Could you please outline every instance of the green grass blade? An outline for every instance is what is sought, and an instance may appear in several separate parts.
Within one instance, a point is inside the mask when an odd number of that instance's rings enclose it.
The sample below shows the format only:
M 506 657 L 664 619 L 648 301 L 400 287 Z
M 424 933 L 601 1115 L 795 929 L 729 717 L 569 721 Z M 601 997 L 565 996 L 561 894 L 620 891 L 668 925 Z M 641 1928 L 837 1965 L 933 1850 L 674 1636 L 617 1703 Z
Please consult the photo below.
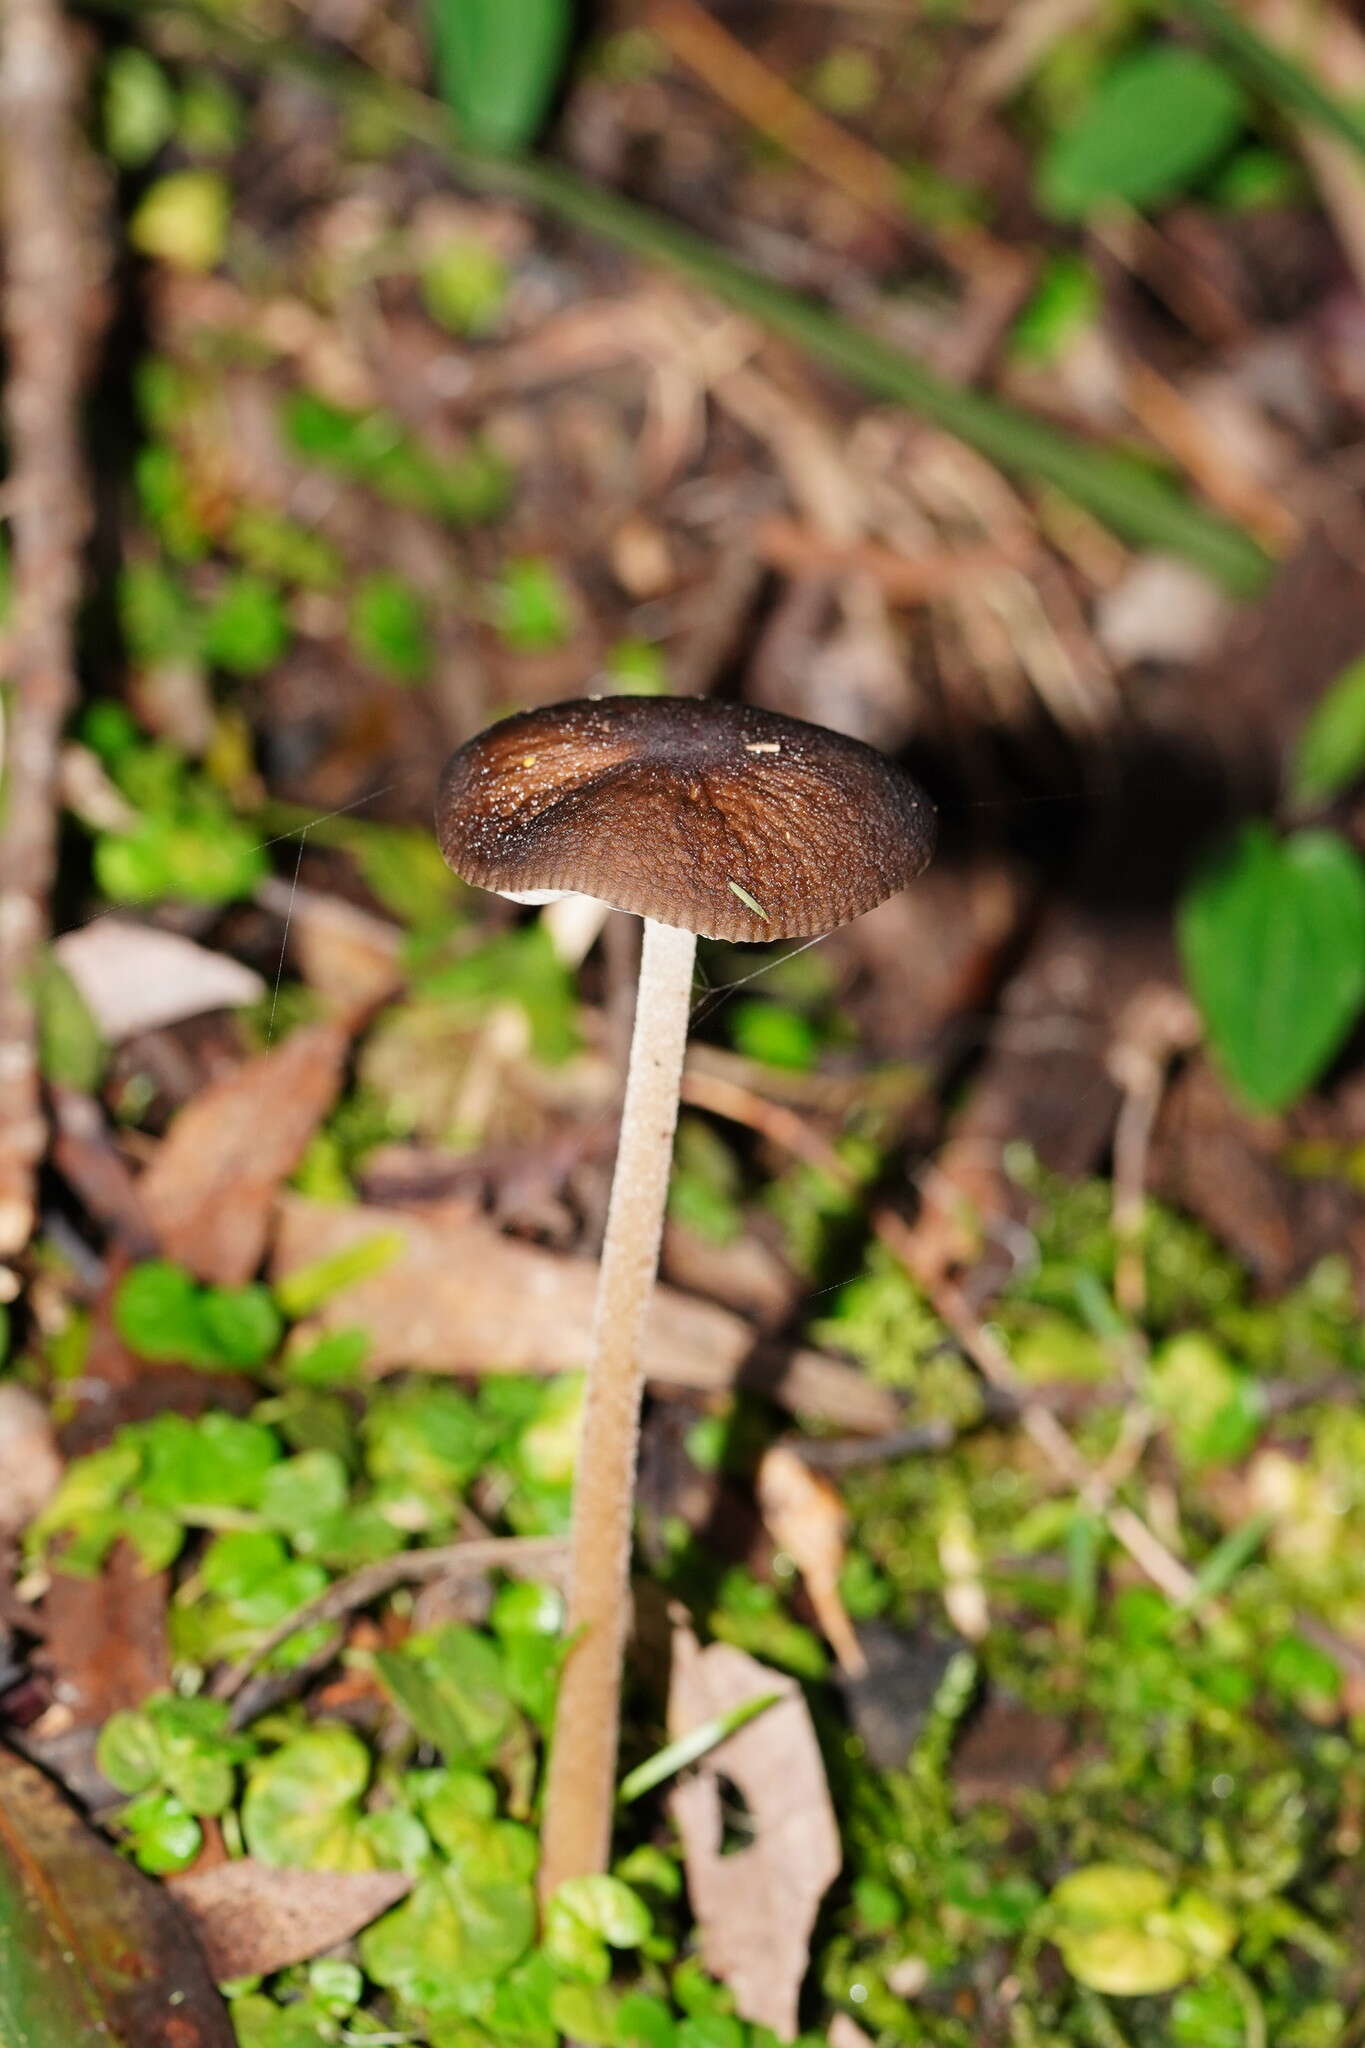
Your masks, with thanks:
M 713 1717 L 653 1754 L 626 1776 L 619 1787 L 618 1804 L 629 1804 L 699 1759 L 785 1696 L 777 1691 L 755 1696 L 722 1715 Z
M 1324 88 L 1310 72 L 1277 46 L 1268 41 L 1222 0 L 1168 0 L 1169 11 L 1201 26 L 1233 59 L 1248 79 L 1285 110 L 1304 116 L 1324 127 L 1365 155 L 1365 113 Z

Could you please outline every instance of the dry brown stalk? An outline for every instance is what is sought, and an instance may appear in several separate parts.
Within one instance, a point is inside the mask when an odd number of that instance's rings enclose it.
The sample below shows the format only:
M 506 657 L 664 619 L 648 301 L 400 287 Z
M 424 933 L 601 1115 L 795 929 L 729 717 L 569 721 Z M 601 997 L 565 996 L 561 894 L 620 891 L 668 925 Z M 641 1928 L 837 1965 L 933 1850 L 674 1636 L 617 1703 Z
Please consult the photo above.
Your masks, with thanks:
M 0 695 L 0 1203 L 0 1257 L 20 1251 L 31 1233 L 35 1212 L 35 1177 L 46 1143 L 37 1057 L 33 978 L 48 931 L 48 905 L 56 858 L 59 750 L 62 726 L 75 697 L 73 633 L 88 512 L 77 425 L 86 320 L 85 257 L 76 189 L 75 67 L 58 0 L 6 0 L 0 27 L 0 228 L 5 242 L 3 320 L 9 365 L 4 411 L 8 442 L 14 601 L 5 678 Z

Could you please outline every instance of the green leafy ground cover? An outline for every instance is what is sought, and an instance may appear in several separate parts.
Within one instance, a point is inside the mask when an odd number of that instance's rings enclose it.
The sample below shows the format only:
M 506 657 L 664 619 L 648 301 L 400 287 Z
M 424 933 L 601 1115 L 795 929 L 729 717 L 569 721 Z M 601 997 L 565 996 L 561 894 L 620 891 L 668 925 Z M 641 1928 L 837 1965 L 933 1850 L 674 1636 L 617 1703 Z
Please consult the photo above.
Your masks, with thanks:
M 717 1566 L 680 1525 L 662 1576 L 710 1633 L 799 1676 L 815 1711 L 844 1833 L 846 1870 L 821 1927 L 808 2004 L 813 2025 L 838 2006 L 886 2041 L 1230 2045 L 1267 2039 L 1307 2048 L 1341 2039 L 1357 1888 L 1360 1726 L 1316 1627 L 1361 1620 L 1365 1450 L 1360 1417 L 1311 1396 L 1325 1375 L 1360 1371 L 1365 1349 L 1343 1274 L 1328 1265 L 1281 1303 L 1253 1306 L 1242 1277 L 1193 1227 L 1157 1211 L 1148 1230 L 1151 1314 L 1137 1334 L 1112 1309 L 1108 1189 L 1037 1182 L 1039 1263 L 1001 1301 L 997 1319 L 1027 1377 L 1112 1395 L 1119 1371 L 1132 1375 L 1123 1401 L 1086 1410 L 1079 1441 L 1098 1465 L 1136 1410 L 1154 1419 L 1158 1447 L 1129 1494 L 1148 1510 L 1162 1488 L 1201 1590 L 1182 1612 L 1127 1569 L 1096 1514 L 1030 1467 L 1009 1429 L 967 1428 L 951 1454 L 898 1461 L 847 1479 L 854 1535 L 842 1587 L 854 1617 L 945 1638 L 946 1535 L 968 1541 L 991 1607 L 989 1633 L 953 1654 L 900 1770 L 873 1768 L 790 1580 Z M 404 1547 L 448 1540 L 472 1479 L 493 1480 L 509 1530 L 560 1530 L 566 1519 L 576 1387 L 497 1377 L 469 1391 L 423 1379 L 363 1389 L 355 1379 L 361 1346 L 299 1349 L 268 1291 L 198 1289 L 172 1266 L 132 1268 L 116 1298 L 118 1327 L 136 1349 L 254 1373 L 260 1396 L 248 1414 L 160 1415 L 75 1463 L 29 1539 L 32 1560 L 92 1571 L 119 1535 L 152 1567 L 172 1566 L 176 1690 L 106 1723 L 97 1761 L 125 1800 L 110 1825 L 142 1868 L 162 1875 L 192 1864 L 211 1816 L 229 1848 L 280 1866 L 408 1871 L 415 1889 L 338 1959 L 231 1989 L 244 2048 L 399 2037 L 454 2048 L 546 2048 L 561 2032 L 586 2042 L 728 2048 L 759 2038 L 697 1969 L 664 1787 L 622 1810 L 615 1880 L 569 1888 L 537 1937 L 532 1888 L 537 1790 L 559 1652 L 557 1596 L 532 1584 L 503 1584 L 483 1621 L 403 1634 L 410 1595 L 388 1597 L 387 1648 L 347 1647 L 335 1624 L 301 1630 L 266 1662 L 285 1670 L 334 1642 L 362 1702 L 342 1718 L 287 1704 L 234 1731 L 207 1681 L 342 1573 Z M 912 1416 L 972 1417 L 977 1386 L 903 1272 L 876 1250 L 840 1289 L 816 1331 L 908 1394 Z M 1060 1769 L 985 1800 L 960 1798 L 954 1756 L 985 1704 L 1006 1697 L 1065 1732 Z M 700 1467 L 748 1467 L 773 1418 L 716 1410 L 690 1439 Z M 624 1764 L 663 1744 L 661 1700 L 635 1688 Z

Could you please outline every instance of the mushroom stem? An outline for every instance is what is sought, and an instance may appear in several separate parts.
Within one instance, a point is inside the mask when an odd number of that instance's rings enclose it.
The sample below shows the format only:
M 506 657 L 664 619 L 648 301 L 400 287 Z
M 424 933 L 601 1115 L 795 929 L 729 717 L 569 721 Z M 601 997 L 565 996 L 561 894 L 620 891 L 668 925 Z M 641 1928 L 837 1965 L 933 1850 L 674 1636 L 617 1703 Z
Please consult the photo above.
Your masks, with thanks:
M 540 1874 L 541 1897 L 547 1900 L 562 1880 L 607 1869 L 614 1804 L 621 1671 L 629 1616 L 629 1579 L 635 1472 L 643 1376 L 642 1340 L 657 1273 L 689 1015 L 696 942 L 694 933 L 645 919 L 637 1003 L 619 1142 L 601 1262 L 581 1447 L 576 1476 L 569 1563 L 568 1630 L 576 1638 L 562 1673 L 549 1768 Z

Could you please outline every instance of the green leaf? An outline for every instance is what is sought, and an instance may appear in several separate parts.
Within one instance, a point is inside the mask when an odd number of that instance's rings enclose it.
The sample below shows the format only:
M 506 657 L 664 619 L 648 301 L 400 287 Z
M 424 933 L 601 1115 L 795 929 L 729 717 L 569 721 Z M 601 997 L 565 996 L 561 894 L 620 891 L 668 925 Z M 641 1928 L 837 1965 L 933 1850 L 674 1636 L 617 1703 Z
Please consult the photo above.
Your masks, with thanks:
M 486 1462 L 499 1438 L 500 1428 L 457 1388 L 415 1379 L 402 1387 L 380 1390 L 362 1421 L 367 1472 L 378 1482 L 403 1483 L 422 1494 L 459 1493 Z
M 170 1412 L 157 1416 L 142 1433 L 146 1465 L 141 1492 L 148 1503 L 168 1509 L 190 1522 L 201 1522 L 216 1509 L 255 1507 L 268 1470 L 281 1458 L 280 1444 L 272 1431 L 260 1424 L 215 1411 L 193 1421 Z
M 551 2014 L 556 2026 L 565 2037 L 588 2048 L 611 2048 L 617 2040 L 617 1999 L 606 1986 L 582 1983 L 567 1983 L 556 1988 L 551 1997 Z
M 98 1026 L 74 981 L 51 951 L 42 954 L 36 977 L 36 994 L 40 1067 L 45 1080 L 90 1094 L 98 1087 L 106 1062 L 106 1049 Z
M 499 151 L 516 152 L 535 139 L 562 71 L 571 25 L 571 0 L 428 0 L 440 89 L 470 142 Z
M 205 1288 L 198 1306 L 205 1337 L 216 1362 L 233 1369 L 249 1370 L 265 1364 L 278 1348 L 283 1332 L 282 1320 L 269 1288 L 255 1282 L 238 1288 Z
M 148 1790 L 159 1781 L 162 1765 L 161 1741 L 154 1724 L 145 1713 L 129 1710 L 118 1710 L 104 1723 L 96 1743 L 95 1760 L 100 1772 L 116 1790 L 130 1796 Z
M 408 1900 L 361 1936 L 361 1961 L 368 1975 L 411 2005 L 436 2011 L 461 2009 L 465 1986 L 490 1982 L 523 1957 L 535 1931 L 535 1905 L 531 1881 L 537 1845 L 528 1831 L 512 1823 L 480 1820 L 470 1816 L 459 1853 L 440 1873 L 422 1879 Z
M 1116 1925 L 1061 1935 L 1057 1941 L 1071 1976 L 1088 1988 L 1114 1997 L 1149 1996 L 1171 1991 L 1185 1982 L 1192 1973 L 1189 1956 L 1179 1942 L 1167 1935 L 1150 1931 L 1140 1926 Z
M 1168 1341 L 1156 1352 L 1148 1372 L 1152 1406 L 1167 1419 L 1179 1461 L 1194 1468 L 1233 1462 L 1243 1456 L 1255 1440 L 1263 1411 L 1255 1384 L 1232 1365 L 1212 1340 L 1200 1332 L 1186 1332 Z
M 505 644 L 519 652 L 548 652 L 567 642 L 571 623 L 568 593 L 554 565 L 539 557 L 521 557 L 506 564 L 495 594 L 495 623 Z
M 344 1463 L 332 1452 L 313 1448 L 283 1462 L 269 1472 L 261 1495 L 260 1512 L 269 1525 L 288 1534 L 302 1550 L 312 1548 L 306 1539 L 325 1525 L 347 1505 L 348 1481 Z
M 151 1260 L 130 1269 L 119 1282 L 113 1301 L 113 1318 L 119 1334 L 137 1355 L 155 1361 L 204 1362 L 204 1337 L 198 1288 L 190 1273 L 168 1261 Z
M 230 576 L 222 585 L 204 621 L 204 653 L 210 662 L 241 677 L 252 677 L 268 669 L 283 653 L 289 641 L 289 627 L 280 591 L 270 580 L 246 569 Z
M 140 904 L 167 897 L 194 902 L 218 903 L 250 895 L 268 871 L 268 859 L 248 828 L 233 818 L 219 805 L 191 818 L 151 814 L 141 817 L 128 834 L 101 834 L 95 847 L 94 866 L 100 889 L 113 901 Z
M 1146 209 L 1186 191 L 1230 145 L 1244 121 L 1245 103 L 1239 87 L 1223 68 L 1196 51 L 1173 45 L 1150 48 L 1124 60 L 1107 76 L 1075 126 L 1058 136 L 1044 156 L 1039 173 L 1039 197 L 1049 212 L 1061 219 L 1079 218 L 1111 201 Z
M 420 682 L 431 666 L 432 652 L 421 597 L 402 577 L 382 571 L 361 580 L 351 606 L 349 628 L 351 641 L 358 655 L 400 683 Z
M 1330 833 L 1304 832 L 1282 842 L 1264 825 L 1251 825 L 1192 882 L 1179 908 L 1178 931 L 1184 968 L 1216 1052 L 1227 1074 L 1253 1107 L 1274 1111 L 1293 1101 L 1315 1080 L 1341 1045 L 1365 1000 L 1365 868 L 1348 844 Z
M 204 170 L 180 170 L 160 179 L 149 190 L 134 213 L 128 229 L 130 242 L 143 254 L 160 259 L 176 267 L 202 271 L 214 268 L 224 253 L 231 210 L 231 192 L 225 180 L 215 172 Z
M 1342 672 L 1315 706 L 1299 738 L 1291 773 L 1292 794 L 1296 802 L 1314 804 L 1329 800 L 1365 773 L 1365 656 L 1361 656 Z
M 479 239 L 468 238 L 451 241 L 430 259 L 421 273 L 420 283 L 424 303 L 434 319 L 453 333 L 472 337 L 486 332 L 497 323 L 507 292 L 507 269 L 498 251 Z
M 247 1369 L 261 1365 L 274 1354 L 282 1333 L 281 1320 L 269 1290 L 255 1283 L 239 1288 L 201 1288 L 186 1271 L 166 1261 L 150 1260 L 129 1270 L 117 1287 L 113 1308 L 116 1327 L 129 1347 L 147 1360 L 181 1362 L 206 1368 Z
M 1100 310 L 1102 298 L 1100 282 L 1094 268 L 1076 251 L 1061 251 L 1047 258 L 1032 296 L 1016 320 L 1010 335 L 1010 352 L 1016 363 L 1045 365 L 1054 362 L 1068 344 L 1093 323 Z
M 241 1810 L 243 1832 L 250 1853 L 273 1866 L 349 1870 L 368 1868 L 372 1860 L 356 1831 L 361 1797 L 369 1781 L 371 1765 L 365 1745 L 350 1729 L 326 1722 L 295 1737 L 251 1768 Z
M 819 1048 L 819 1034 L 810 1019 L 801 1012 L 786 1005 L 758 998 L 745 998 L 732 1005 L 729 1022 L 730 1035 L 736 1050 L 745 1057 L 766 1065 L 792 1071 L 809 1071 L 815 1063 Z
M 1193 1887 L 1174 1900 L 1170 1882 L 1149 1868 L 1099 1862 L 1074 1871 L 1054 1888 L 1049 1904 L 1050 1930 L 1072 1975 L 1088 1988 L 1113 1996 L 1153 1995 L 1172 1990 L 1209 1969 L 1229 1954 L 1237 1938 L 1237 1924 L 1222 1902 Z
M 113 160 L 124 168 L 136 168 L 146 163 L 170 137 L 175 123 L 175 98 L 165 72 L 150 54 L 132 46 L 113 51 L 105 67 L 103 116 L 106 147 Z
M 550 1905 L 549 1916 L 551 1922 L 557 1914 L 571 1917 L 589 1928 L 612 1948 L 635 1949 L 646 1941 L 652 1929 L 652 1919 L 648 1909 L 635 1891 L 619 1879 L 608 1875 L 596 1874 L 565 1880 L 558 1888 Z
M 184 1870 L 197 1859 L 203 1844 L 203 1829 L 185 1804 L 171 1792 L 157 1790 L 140 1795 L 121 1809 L 117 1819 L 127 1832 L 138 1866 L 150 1875 L 163 1876 Z
M 375 1661 L 377 1674 L 420 1736 L 441 1751 L 447 1762 L 488 1762 L 516 1724 L 515 1709 L 507 1691 L 498 1647 L 487 1637 L 470 1628 L 452 1625 L 411 1639 L 399 1650 L 378 1652 Z

